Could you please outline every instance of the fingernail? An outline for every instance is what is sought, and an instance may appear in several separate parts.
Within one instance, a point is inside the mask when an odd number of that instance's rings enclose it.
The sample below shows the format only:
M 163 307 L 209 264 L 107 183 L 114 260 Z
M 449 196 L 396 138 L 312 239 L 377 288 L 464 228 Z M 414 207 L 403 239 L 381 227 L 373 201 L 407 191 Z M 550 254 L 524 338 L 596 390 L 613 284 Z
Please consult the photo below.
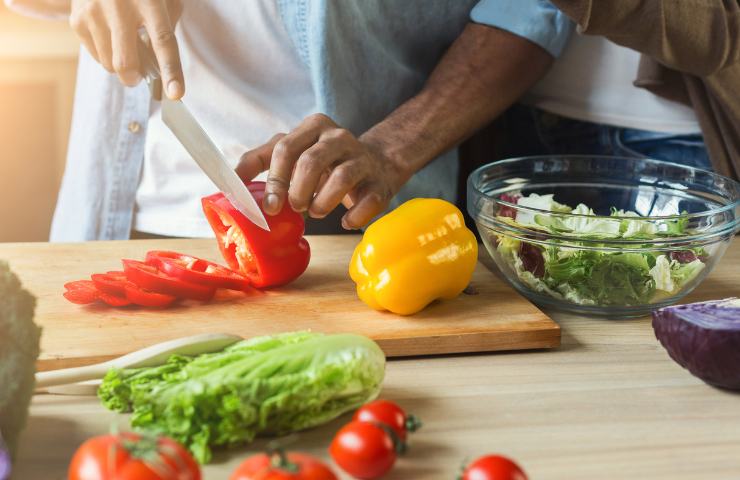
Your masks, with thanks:
M 346 218 L 347 217 L 342 217 L 341 223 L 342 227 L 346 230 L 354 230 L 355 228 L 354 226 L 350 225 Z
M 167 93 L 170 98 L 173 99 L 179 98 L 181 94 L 182 88 L 181 83 L 177 80 L 173 80 L 168 83 L 167 88 Z
M 271 213 L 276 213 L 278 206 L 278 196 L 273 193 L 268 193 L 264 200 L 264 208 L 266 212 Z

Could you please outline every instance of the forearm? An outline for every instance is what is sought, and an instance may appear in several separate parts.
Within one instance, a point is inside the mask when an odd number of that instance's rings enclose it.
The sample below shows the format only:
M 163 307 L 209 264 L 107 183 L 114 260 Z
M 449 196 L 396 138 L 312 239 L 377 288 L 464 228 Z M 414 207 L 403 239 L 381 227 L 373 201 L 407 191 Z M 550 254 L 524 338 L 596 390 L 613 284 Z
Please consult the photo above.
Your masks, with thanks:
M 398 164 L 409 177 L 439 155 L 457 145 L 495 118 L 512 104 L 543 76 L 553 61 L 553 57 L 542 48 L 521 37 L 499 29 L 471 23 L 445 54 L 420 93 L 403 104 L 385 119 L 361 136 L 360 140 L 374 148 Z
M 70 11 L 71 0 L 5 0 L 5 4 L 12 10 L 20 14 L 43 18 L 62 18 L 68 16 Z

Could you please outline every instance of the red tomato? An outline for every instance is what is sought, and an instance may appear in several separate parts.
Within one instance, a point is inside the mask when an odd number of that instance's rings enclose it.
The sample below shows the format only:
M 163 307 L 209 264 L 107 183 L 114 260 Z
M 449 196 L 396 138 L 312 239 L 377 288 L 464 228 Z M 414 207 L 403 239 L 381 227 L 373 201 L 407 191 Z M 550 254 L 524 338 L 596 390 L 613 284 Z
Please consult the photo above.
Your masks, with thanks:
M 201 475 L 199 466 L 187 450 L 174 440 L 165 437 L 155 438 L 142 437 L 131 432 L 115 435 L 104 435 L 90 438 L 78 448 L 71 461 L 68 472 L 68 480 L 201 480 Z
M 264 453 L 248 457 L 232 474 L 228 480 L 337 480 L 336 476 L 328 467 L 318 460 L 308 455 L 300 453 L 277 453 L 270 455 Z
M 488 455 L 479 458 L 470 464 L 464 469 L 461 480 L 527 480 L 527 477 L 523 470 L 513 461 L 503 456 L 497 455 Z
M 249 287 L 249 281 L 242 275 L 228 268 L 210 261 L 191 256 L 169 251 L 149 251 L 146 256 L 146 263 L 154 266 L 169 275 L 187 282 L 195 283 L 212 287 L 236 290 L 244 290 Z
M 142 289 L 158 293 L 174 296 L 180 298 L 207 301 L 211 299 L 215 292 L 215 288 L 183 281 L 183 280 L 172 277 L 160 271 L 155 267 L 139 261 L 124 259 L 122 261 L 127 279 Z
M 169 295 L 148 291 L 141 288 L 131 282 L 127 282 L 124 287 L 127 299 L 133 304 L 146 307 L 159 308 L 163 308 L 172 304 L 176 299 L 176 297 Z
M 66 290 L 63 296 L 73 303 L 81 305 L 95 303 L 98 299 L 98 291 L 94 283 L 90 280 L 81 280 L 77 281 L 69 282 L 64 285 Z
M 406 441 L 408 432 L 413 432 L 417 430 L 421 427 L 421 423 L 414 415 L 407 415 L 403 409 L 395 403 L 387 400 L 376 400 L 359 408 L 355 413 L 353 419 L 357 421 L 366 422 L 383 423 L 392 429 L 398 436 L 402 443 Z
M 395 463 L 397 456 L 397 448 L 391 435 L 380 424 L 352 421 L 339 430 L 330 445 L 329 452 L 336 463 L 347 473 L 359 479 L 375 479 L 387 473 Z
M 222 255 L 231 269 L 240 272 L 249 279 L 252 285 L 258 288 L 277 286 L 289 283 L 301 275 L 307 267 L 310 259 L 310 246 L 303 236 L 305 223 L 302 215 L 292 210 L 288 202 L 276 216 L 266 215 L 266 219 L 271 230 L 269 232 L 255 225 L 236 209 L 221 192 L 202 199 L 204 213 L 216 236 Z M 260 206 L 264 195 L 265 182 L 251 182 L 247 186 Z

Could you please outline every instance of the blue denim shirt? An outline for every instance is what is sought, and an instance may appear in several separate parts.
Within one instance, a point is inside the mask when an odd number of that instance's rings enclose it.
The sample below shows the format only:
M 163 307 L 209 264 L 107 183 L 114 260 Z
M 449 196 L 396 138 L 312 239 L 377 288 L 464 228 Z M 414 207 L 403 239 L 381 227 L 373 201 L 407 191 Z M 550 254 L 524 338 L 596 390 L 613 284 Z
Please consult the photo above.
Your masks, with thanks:
M 432 1 L 384 0 L 277 0 L 280 12 L 291 39 L 310 73 L 319 110 L 358 135 L 380 121 L 403 102 L 418 92 L 446 49 L 456 38 L 469 20 L 502 28 L 532 40 L 556 56 L 560 53 L 572 28 L 569 21 L 546 0 L 438 0 Z M 143 163 L 145 138 L 152 103 L 146 85 L 124 88 L 114 76 L 107 73 L 83 50 L 80 57 L 75 104 L 66 169 L 51 232 L 51 241 L 72 241 L 126 239 L 130 235 L 136 192 Z M 435 160 L 415 175 L 394 199 L 392 206 L 414 197 L 435 197 L 455 200 L 458 167 L 456 151 L 450 151 Z

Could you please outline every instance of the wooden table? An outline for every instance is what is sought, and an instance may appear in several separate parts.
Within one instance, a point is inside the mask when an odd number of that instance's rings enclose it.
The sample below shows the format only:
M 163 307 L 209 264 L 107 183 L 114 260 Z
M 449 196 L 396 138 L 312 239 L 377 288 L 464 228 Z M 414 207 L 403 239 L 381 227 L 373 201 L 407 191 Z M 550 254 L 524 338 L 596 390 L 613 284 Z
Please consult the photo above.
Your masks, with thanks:
M 410 454 L 399 462 L 387 479 L 453 479 L 463 459 L 489 452 L 501 452 L 521 462 L 532 480 L 657 479 L 739 480 L 740 476 L 740 395 L 707 386 L 671 361 L 654 337 L 649 318 L 625 321 L 599 320 L 559 313 L 552 313 L 563 329 L 563 345 L 558 350 L 397 360 L 389 362 L 383 397 L 395 400 L 424 419 L 425 427 L 413 437 Z M 127 421 L 103 409 L 94 398 L 36 395 L 18 461 L 16 480 L 52 480 L 65 478 L 66 465 L 77 446 L 88 437 L 105 432 L 116 420 L 124 427 Z M 687 301 L 740 295 L 740 244 L 736 241 L 715 271 Z M 347 420 L 346 416 L 323 427 L 302 434 L 294 448 L 324 457 L 332 434 Z M 217 455 L 214 463 L 204 468 L 205 479 L 225 479 L 240 460 L 263 445 L 259 443 Z

